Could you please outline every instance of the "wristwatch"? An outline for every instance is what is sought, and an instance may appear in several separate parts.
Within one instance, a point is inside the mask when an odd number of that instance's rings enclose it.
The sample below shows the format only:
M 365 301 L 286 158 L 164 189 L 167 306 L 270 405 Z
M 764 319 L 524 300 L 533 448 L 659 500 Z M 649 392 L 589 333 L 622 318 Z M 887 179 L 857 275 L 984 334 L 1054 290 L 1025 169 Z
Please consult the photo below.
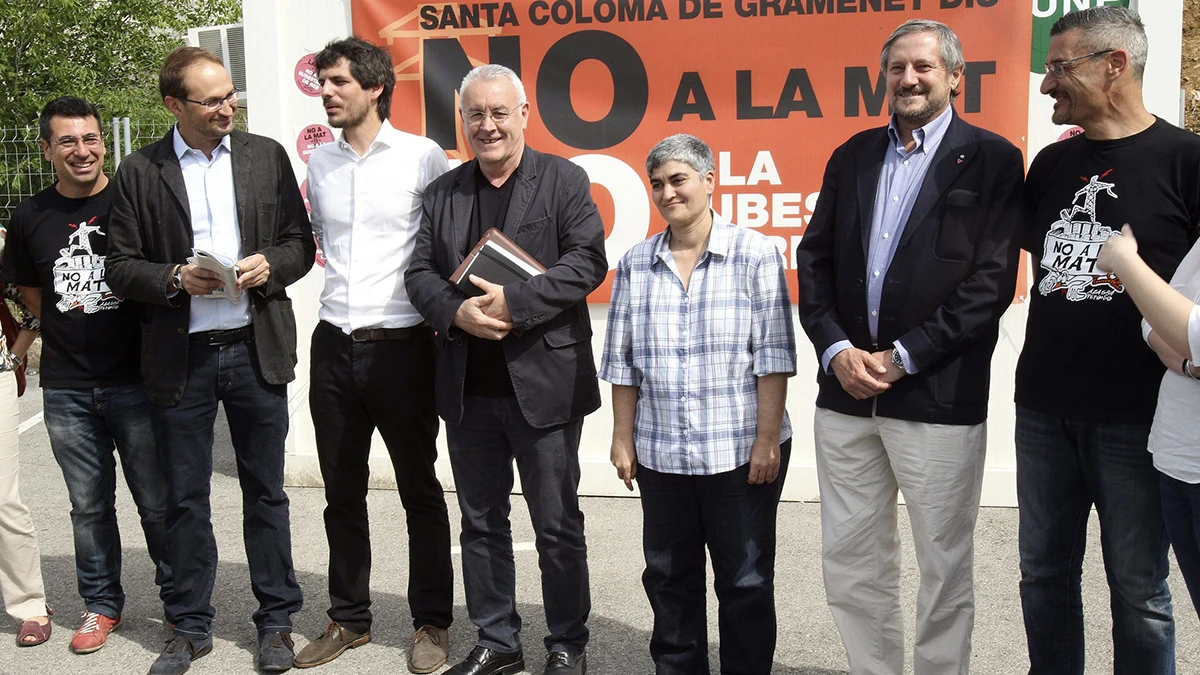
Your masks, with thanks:
M 170 281 L 172 291 L 180 291 L 183 289 L 182 274 L 182 265 L 180 265 L 175 268 Z
M 903 358 L 901 352 L 897 349 L 893 347 L 892 354 L 892 363 L 901 369 L 902 371 L 907 372 Z

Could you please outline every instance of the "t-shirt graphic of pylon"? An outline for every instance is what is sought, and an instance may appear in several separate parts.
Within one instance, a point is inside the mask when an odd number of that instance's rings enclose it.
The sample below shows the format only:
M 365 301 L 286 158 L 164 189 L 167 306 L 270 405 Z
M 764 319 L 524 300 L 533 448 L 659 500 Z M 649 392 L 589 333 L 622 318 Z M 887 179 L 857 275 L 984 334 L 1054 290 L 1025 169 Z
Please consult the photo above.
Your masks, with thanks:
M 1113 228 L 1100 223 L 1097 217 L 1097 198 L 1102 193 L 1115 199 L 1119 198 L 1114 189 L 1116 184 L 1102 180 L 1113 170 L 1109 169 L 1101 174 L 1081 178 L 1087 185 L 1075 192 L 1070 209 L 1060 209 L 1060 217 L 1050 228 L 1045 238 L 1040 265 L 1049 272 L 1038 285 L 1038 290 L 1045 297 L 1056 291 L 1062 291 L 1067 299 L 1072 301 L 1095 300 L 1110 301 L 1116 293 L 1124 293 L 1123 285 L 1115 275 L 1096 269 L 1095 265 L 1100 248 L 1114 232 Z M 1080 215 L 1087 220 L 1076 219 Z
M 94 253 L 90 237 L 94 234 L 106 236 L 95 223 L 96 216 L 88 220 L 78 224 L 68 223 L 75 231 L 69 235 L 67 246 L 59 249 L 60 256 L 55 262 L 53 270 L 55 292 L 61 296 L 54 307 L 64 313 L 79 308 L 88 315 L 103 310 L 116 309 L 121 301 L 112 292 L 106 282 L 104 265 L 105 257 Z

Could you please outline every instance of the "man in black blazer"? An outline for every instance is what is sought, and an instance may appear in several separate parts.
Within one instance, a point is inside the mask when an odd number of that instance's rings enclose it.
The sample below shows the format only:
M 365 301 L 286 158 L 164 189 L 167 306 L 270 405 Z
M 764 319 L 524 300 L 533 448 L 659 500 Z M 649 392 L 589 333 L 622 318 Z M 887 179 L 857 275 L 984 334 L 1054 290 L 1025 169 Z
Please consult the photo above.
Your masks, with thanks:
M 586 296 L 600 284 L 607 271 L 603 229 L 584 170 L 564 159 L 527 148 L 523 136 L 529 109 L 522 84 L 511 69 L 489 64 L 472 70 L 460 85 L 463 126 L 476 159 L 448 172 L 427 187 L 423 201 L 423 218 L 405 283 L 412 303 L 438 333 L 440 349 L 436 378 L 437 410 L 447 424 L 448 448 L 461 511 L 464 579 L 469 616 L 478 629 L 478 644 L 469 656 L 448 672 L 454 675 L 514 673 L 524 670 L 515 597 L 515 573 L 508 515 L 514 457 L 535 531 L 542 572 L 542 590 L 548 626 L 546 674 L 584 673 L 590 598 L 583 521 L 576 494 L 579 477 L 578 448 L 584 416 L 600 406 Z M 448 280 L 481 236 L 492 226 L 501 230 L 548 269 L 524 282 L 500 286 L 472 276 L 471 280 L 485 294 L 469 298 Z
M 1021 152 L 1001 137 L 963 122 L 950 106 L 965 67 L 961 47 L 953 31 L 938 22 L 914 20 L 901 25 L 884 43 L 881 62 L 894 115 L 889 126 L 859 133 L 835 151 L 827 166 L 817 207 L 797 252 L 801 321 L 821 361 L 814 431 L 822 513 L 823 563 L 827 596 L 854 674 L 903 673 L 904 626 L 899 597 L 899 546 L 896 517 L 897 489 L 904 491 L 922 578 L 917 607 L 915 671 L 918 675 L 963 673 L 968 669 L 974 610 L 972 587 L 973 537 L 983 474 L 990 364 L 1001 316 L 1014 296 L 1023 167 Z
M 123 160 L 119 170 L 110 228 L 108 280 L 116 294 L 143 304 L 141 372 L 155 407 L 155 434 L 168 473 L 167 538 L 176 575 L 174 591 L 165 599 L 165 614 L 175 634 L 149 672 L 156 674 L 183 673 L 195 659 L 211 651 L 212 595 L 217 559 L 209 500 L 213 436 L 218 401 L 223 402 L 236 455 L 243 498 L 244 537 L 252 586 L 260 608 L 253 614 L 259 637 L 258 667 L 279 672 L 292 666 L 291 614 L 301 609 L 302 599 L 292 566 L 288 500 L 283 488 L 284 444 L 288 428 L 286 386 L 294 377 L 296 358 L 295 319 L 284 288 L 304 275 L 314 263 L 315 243 L 290 162 L 283 148 L 273 140 L 232 130 L 238 96 L 220 60 L 201 48 L 180 47 L 168 56 L 160 72 L 160 93 L 179 123 L 165 137 Z M 236 288 L 224 288 L 217 274 L 187 262 L 195 247 L 237 261 Z

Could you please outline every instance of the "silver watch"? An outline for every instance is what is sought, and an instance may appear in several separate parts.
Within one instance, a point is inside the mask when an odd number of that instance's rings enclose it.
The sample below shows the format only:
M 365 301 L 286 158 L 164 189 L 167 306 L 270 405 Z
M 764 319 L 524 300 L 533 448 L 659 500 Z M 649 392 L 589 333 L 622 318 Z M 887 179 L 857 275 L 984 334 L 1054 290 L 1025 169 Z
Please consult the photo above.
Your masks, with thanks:
M 897 349 L 893 347 L 892 354 L 892 363 L 901 369 L 902 371 L 907 372 L 903 358 L 901 352 Z

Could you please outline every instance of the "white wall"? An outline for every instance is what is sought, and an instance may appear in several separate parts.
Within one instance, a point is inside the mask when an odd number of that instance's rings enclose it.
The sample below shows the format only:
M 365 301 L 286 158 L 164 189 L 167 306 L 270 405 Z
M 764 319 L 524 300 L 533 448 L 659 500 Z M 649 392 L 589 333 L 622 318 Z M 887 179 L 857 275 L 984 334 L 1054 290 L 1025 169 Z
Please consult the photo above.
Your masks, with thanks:
M 248 87 L 251 93 L 250 130 L 276 138 L 290 151 L 299 181 L 304 179 L 305 166 L 296 152 L 296 135 L 308 124 L 326 122 L 319 100 L 303 95 L 293 81 L 294 66 L 302 56 L 319 50 L 329 40 L 350 34 L 349 0 L 244 0 Z M 1015 506 L 1015 460 L 1013 444 L 1013 373 L 1024 336 L 1027 304 L 1016 304 L 1004 316 L 993 365 L 992 385 L 983 504 Z M 288 290 L 295 301 L 301 355 L 297 381 L 290 386 L 292 425 L 288 440 L 286 478 L 289 485 L 320 485 L 320 479 L 307 400 L 309 339 L 316 322 L 317 297 L 323 280 L 323 270 L 316 266 L 308 276 Z M 1172 122 L 1177 122 L 1181 41 L 1182 0 L 1155 0 L 1138 3 L 1150 37 L 1151 51 L 1145 79 L 1147 104 L 1151 111 Z M 818 497 L 811 427 L 816 391 L 814 377 L 817 359 L 797 323 L 800 374 L 789 382 L 788 407 L 795 433 L 791 465 L 783 498 L 809 501 Z M 612 418 L 607 386 L 602 384 L 604 407 L 587 418 L 579 455 L 583 469 L 580 493 L 592 495 L 629 495 L 607 460 Z M 1051 105 L 1038 91 L 1041 77 L 1030 77 L 1030 124 L 1028 160 L 1065 130 L 1049 124 Z M 377 487 L 395 486 L 383 444 L 376 434 L 371 456 L 372 484 Z M 607 305 L 591 305 L 596 359 L 602 351 Z M 437 472 L 446 488 L 453 488 L 443 432 L 439 437 L 440 457 Z

